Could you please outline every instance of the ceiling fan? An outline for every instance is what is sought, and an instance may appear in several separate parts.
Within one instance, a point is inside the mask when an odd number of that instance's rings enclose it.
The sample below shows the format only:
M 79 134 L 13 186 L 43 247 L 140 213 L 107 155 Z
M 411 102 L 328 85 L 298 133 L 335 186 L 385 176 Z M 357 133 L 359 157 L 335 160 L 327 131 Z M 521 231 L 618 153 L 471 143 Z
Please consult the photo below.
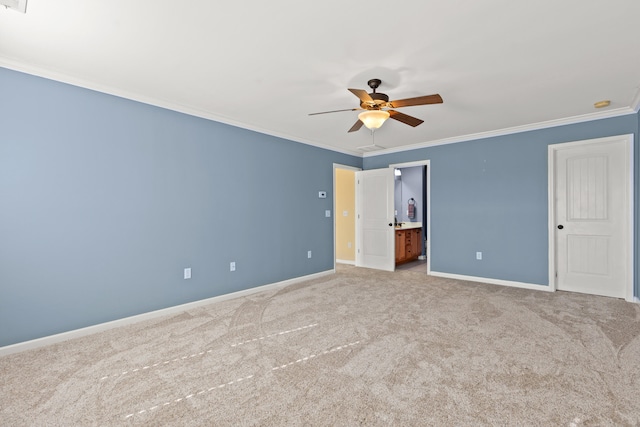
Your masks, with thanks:
M 364 90 L 358 89 L 347 89 L 360 99 L 360 108 L 355 108 L 313 113 L 308 115 L 314 115 L 338 112 L 365 110 L 358 115 L 358 121 L 350 128 L 348 132 L 353 132 L 359 130 L 363 125 L 372 130 L 379 128 L 387 118 L 391 118 L 411 126 L 415 127 L 423 123 L 423 120 L 410 116 L 394 110 L 394 108 L 443 103 L 442 97 L 438 94 L 429 95 L 390 101 L 387 94 L 375 92 L 381 83 L 381 79 L 372 79 L 368 81 L 368 86 L 372 89 L 372 93 L 368 93 Z

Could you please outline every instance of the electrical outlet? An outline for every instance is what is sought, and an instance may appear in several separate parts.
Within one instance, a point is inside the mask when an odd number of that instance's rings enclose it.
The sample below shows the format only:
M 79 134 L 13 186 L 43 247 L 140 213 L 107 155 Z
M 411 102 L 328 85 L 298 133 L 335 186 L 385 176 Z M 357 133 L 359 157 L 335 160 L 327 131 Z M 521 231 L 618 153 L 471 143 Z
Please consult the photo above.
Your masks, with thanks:
M 230 270 L 231 272 L 236 271 L 236 263 L 234 262 L 230 262 Z
M 325 217 L 331 217 L 331 210 L 325 210 Z
M 476 252 L 476 260 L 482 260 L 482 252 Z
M 307 256 L 309 259 L 312 258 L 312 251 L 308 251 Z
M 348 214 L 348 210 L 344 210 L 343 212 L 343 216 L 346 217 L 348 217 L 349 213 Z
M 184 268 L 184 272 L 183 275 L 184 279 L 191 279 L 191 268 Z

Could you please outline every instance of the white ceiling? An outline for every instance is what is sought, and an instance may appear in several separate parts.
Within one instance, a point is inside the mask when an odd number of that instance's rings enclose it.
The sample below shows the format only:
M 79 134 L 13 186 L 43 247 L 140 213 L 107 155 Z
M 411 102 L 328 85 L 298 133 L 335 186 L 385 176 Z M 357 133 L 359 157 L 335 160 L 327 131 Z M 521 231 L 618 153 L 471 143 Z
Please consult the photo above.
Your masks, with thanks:
M 377 0 L 271 1 L 246 0 L 232 1 L 194 0 L 187 2 L 149 0 L 28 0 L 26 14 L 0 8 L 0 66 L 34 74 L 303 142 L 361 155 L 358 147 L 372 144 L 372 135 L 365 127 L 354 133 L 346 133 L 357 119 L 357 111 L 311 116 L 307 113 L 358 107 L 359 101 L 347 88 L 366 89 L 369 78 L 382 79 L 380 90 L 394 99 L 440 93 L 445 104 L 400 108 L 401 112 L 423 119 L 425 123 L 415 128 L 390 119 L 375 134 L 375 143 L 392 150 L 558 124 L 631 113 L 640 105 L 640 1 L 636 0 L 483 0 L 409 0 L 393 2 Z M 612 106 L 596 110 L 593 102 L 609 99 Z

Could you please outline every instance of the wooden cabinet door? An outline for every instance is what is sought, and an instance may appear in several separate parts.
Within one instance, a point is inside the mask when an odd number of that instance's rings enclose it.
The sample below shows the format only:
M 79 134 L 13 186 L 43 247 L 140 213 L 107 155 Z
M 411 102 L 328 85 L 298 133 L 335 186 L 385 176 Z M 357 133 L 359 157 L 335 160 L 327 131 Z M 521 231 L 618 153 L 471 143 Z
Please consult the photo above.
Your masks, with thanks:
M 412 254 L 414 258 L 416 258 L 420 255 L 421 251 L 421 245 L 420 243 L 421 233 L 420 229 L 413 229 L 415 230 L 411 230 L 413 235 L 412 237 L 411 244 Z
M 405 230 L 395 230 L 395 253 L 396 263 L 404 261 L 406 257 Z
M 413 246 L 412 248 L 413 234 L 413 230 L 411 229 L 405 231 L 405 260 L 409 261 L 413 259 L 414 255 Z
M 398 264 L 418 259 L 422 249 L 421 236 L 421 229 L 408 229 L 406 230 L 395 230 L 395 254 L 396 264 Z

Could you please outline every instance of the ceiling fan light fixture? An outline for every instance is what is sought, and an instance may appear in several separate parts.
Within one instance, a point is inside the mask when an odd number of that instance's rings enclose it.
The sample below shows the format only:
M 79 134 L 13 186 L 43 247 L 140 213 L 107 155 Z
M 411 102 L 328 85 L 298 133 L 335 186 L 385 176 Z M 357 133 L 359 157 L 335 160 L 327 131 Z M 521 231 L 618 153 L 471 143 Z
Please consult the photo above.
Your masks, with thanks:
M 373 130 L 380 128 L 385 121 L 390 117 L 390 113 L 386 111 L 380 110 L 368 110 L 359 114 L 358 117 L 364 124 L 368 129 Z

